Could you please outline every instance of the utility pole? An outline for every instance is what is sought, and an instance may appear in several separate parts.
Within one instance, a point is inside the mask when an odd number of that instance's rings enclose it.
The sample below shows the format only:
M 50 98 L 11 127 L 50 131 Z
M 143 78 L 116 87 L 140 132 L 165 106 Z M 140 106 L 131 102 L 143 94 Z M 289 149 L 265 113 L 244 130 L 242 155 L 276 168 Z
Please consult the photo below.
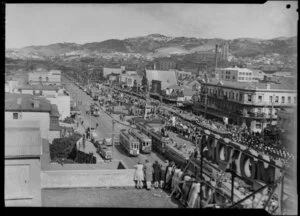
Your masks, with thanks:
M 114 151 L 114 126 L 115 122 L 113 118 L 112 119 L 112 133 L 113 131 L 112 136 L 112 159 L 114 159 L 114 153 L 113 155 Z

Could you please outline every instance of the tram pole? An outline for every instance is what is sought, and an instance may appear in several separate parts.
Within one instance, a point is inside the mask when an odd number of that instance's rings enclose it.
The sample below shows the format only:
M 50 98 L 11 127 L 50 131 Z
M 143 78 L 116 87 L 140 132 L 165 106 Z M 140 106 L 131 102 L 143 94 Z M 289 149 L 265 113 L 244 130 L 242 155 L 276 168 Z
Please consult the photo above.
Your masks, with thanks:
M 114 126 L 115 122 L 113 118 L 112 119 L 112 133 L 113 131 L 112 136 L 112 159 L 114 159 Z

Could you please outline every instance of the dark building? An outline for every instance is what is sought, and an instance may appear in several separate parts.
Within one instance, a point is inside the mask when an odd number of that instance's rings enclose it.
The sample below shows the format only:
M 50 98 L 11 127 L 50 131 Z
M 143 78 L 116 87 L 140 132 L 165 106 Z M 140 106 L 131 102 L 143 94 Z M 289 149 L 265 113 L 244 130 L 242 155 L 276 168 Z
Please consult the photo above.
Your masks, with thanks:
M 157 80 L 152 80 L 152 87 L 151 92 L 155 93 L 160 95 L 162 91 L 161 85 L 161 81 Z

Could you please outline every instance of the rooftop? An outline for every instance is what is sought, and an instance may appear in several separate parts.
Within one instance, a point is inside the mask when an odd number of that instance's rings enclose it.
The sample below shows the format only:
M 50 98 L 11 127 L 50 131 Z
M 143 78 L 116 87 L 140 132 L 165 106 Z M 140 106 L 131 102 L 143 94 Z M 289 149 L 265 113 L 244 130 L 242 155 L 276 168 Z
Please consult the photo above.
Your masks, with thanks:
M 42 189 L 42 206 L 45 207 L 102 207 L 125 208 L 179 208 L 182 206 L 180 204 L 167 196 L 168 194 L 159 190 L 154 190 L 148 191 L 144 189 L 140 190 L 133 188 L 81 188 L 59 189 L 54 189 Z
M 186 96 L 193 96 L 195 93 L 195 91 L 189 90 L 183 90 L 183 95 Z
M 18 89 L 25 90 L 50 90 L 57 91 L 61 88 L 57 86 L 45 85 L 22 85 L 24 86 L 19 86 Z
M 170 70 L 170 71 L 152 70 L 146 70 L 146 76 L 148 80 L 148 81 L 150 84 L 152 80 L 159 80 L 161 81 L 161 85 L 162 89 L 164 89 L 171 85 L 177 84 L 177 77 L 175 71 Z
M 253 90 L 291 90 L 296 91 L 295 87 L 291 86 L 293 85 L 283 84 L 266 83 L 252 82 L 236 82 L 223 80 L 221 81 L 217 79 L 213 78 L 206 84 L 209 85 L 222 85 L 226 87 L 229 87 L 238 89 Z M 268 89 L 268 85 L 269 85 L 269 89 Z
M 48 112 L 50 113 L 52 108 L 50 102 L 44 98 L 38 97 L 28 94 L 9 93 L 5 93 L 5 111 L 14 111 L 33 112 Z M 34 100 L 36 100 L 39 102 L 39 106 L 40 107 L 34 108 Z M 17 103 L 19 102 L 20 104 Z
M 237 70 L 241 72 L 251 72 L 253 71 L 247 68 L 232 67 L 227 67 L 229 68 L 220 68 L 220 70 Z
M 51 114 L 50 115 L 52 116 L 59 117 L 60 114 L 59 113 L 58 108 L 56 104 L 51 104 Z
M 5 121 L 5 156 L 16 156 L 41 155 L 41 149 L 42 143 L 40 127 L 40 121 L 9 120 L 11 121 Z

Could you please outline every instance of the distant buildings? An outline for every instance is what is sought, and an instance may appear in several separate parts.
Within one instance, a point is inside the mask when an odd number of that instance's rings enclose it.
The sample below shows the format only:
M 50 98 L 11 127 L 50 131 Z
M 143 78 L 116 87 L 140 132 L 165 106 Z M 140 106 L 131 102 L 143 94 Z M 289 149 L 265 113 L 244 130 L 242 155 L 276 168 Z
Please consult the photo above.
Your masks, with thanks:
M 35 71 L 28 74 L 28 82 L 33 85 L 35 84 L 52 85 L 61 85 L 61 71 L 59 70 L 53 70 L 49 71 L 37 70 L 39 71 Z
M 39 121 L 23 120 L 6 120 L 5 123 L 5 184 L 5 206 L 41 206 L 42 202 L 41 195 L 41 166 L 42 142 L 48 142 L 47 140 L 43 140 L 41 136 L 41 126 Z
M 150 89 L 151 89 L 152 85 L 152 80 L 156 80 L 161 81 L 161 88 L 162 90 L 167 88 L 168 86 L 172 85 L 177 84 L 177 79 L 176 74 L 174 70 L 167 71 L 153 70 L 146 70 L 146 78 L 147 78 Z
M 289 109 L 295 107 L 297 102 L 297 91 L 293 86 L 287 85 L 260 83 L 249 83 L 226 81 L 222 81 L 213 79 L 206 83 L 202 83 L 201 92 L 193 97 L 194 103 L 193 112 L 200 114 L 204 114 L 206 110 L 206 115 L 222 119 L 226 115 L 230 122 L 241 126 L 244 122 L 252 131 L 260 131 L 268 125 L 276 125 L 278 112 L 282 108 Z M 205 102 L 207 96 L 207 103 Z M 205 108 L 207 104 L 207 111 Z
M 242 68 L 235 67 L 231 68 L 217 68 L 215 71 L 215 78 L 221 80 L 237 82 L 253 82 L 257 81 L 253 79 L 253 71 L 246 68 Z
M 24 121 L 22 120 L 39 121 L 40 123 L 41 137 L 51 142 L 55 138 L 60 138 L 60 129 L 58 119 L 59 115 L 58 111 L 57 106 L 51 105 L 49 101 L 44 98 L 33 96 L 34 95 L 25 94 L 5 93 L 5 120 Z
M 166 71 L 176 69 L 176 62 L 173 60 L 165 58 L 161 59 L 159 59 L 154 62 L 154 70 L 159 70 Z

